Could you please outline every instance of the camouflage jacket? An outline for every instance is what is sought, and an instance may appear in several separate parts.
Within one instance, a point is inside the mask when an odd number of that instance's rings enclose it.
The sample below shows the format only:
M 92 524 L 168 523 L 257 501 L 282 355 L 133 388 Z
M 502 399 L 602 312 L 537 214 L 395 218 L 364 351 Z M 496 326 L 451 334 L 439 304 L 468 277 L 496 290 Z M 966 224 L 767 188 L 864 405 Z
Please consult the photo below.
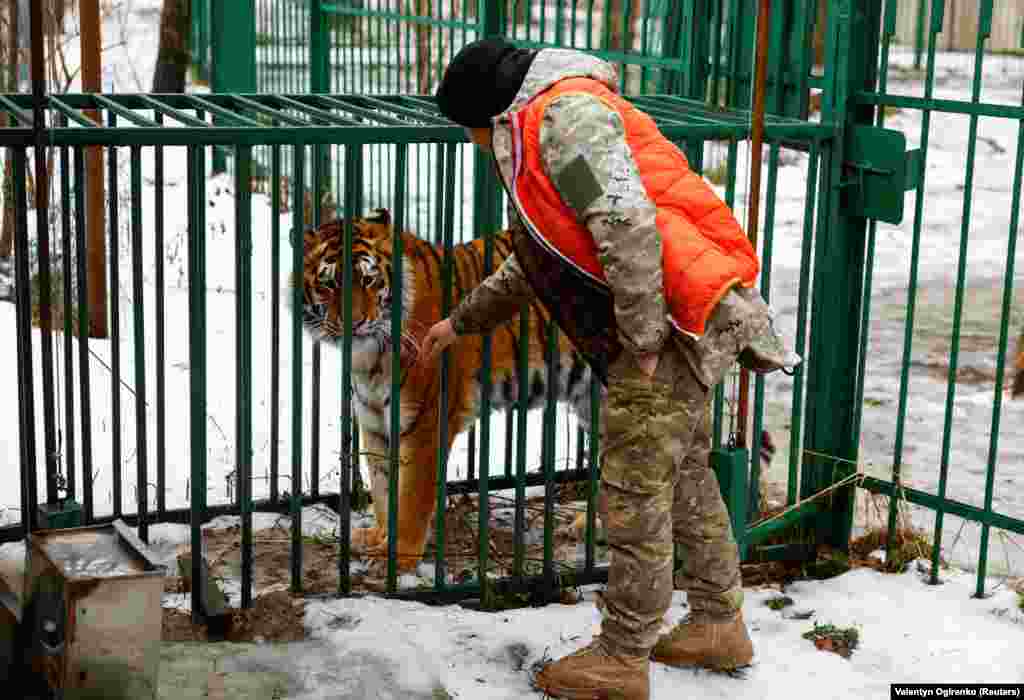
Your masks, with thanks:
M 634 354 L 657 353 L 673 332 L 663 290 L 661 236 L 655 224 L 656 207 L 647 195 L 625 137 L 624 125 L 616 113 L 597 98 L 579 93 L 559 97 L 548 106 L 540 130 L 540 149 L 543 168 L 565 202 L 570 205 L 593 236 L 610 290 L 598 289 L 532 238 L 509 197 L 508 214 L 515 250 L 494 273 L 465 298 L 452 313 L 453 328 L 459 334 L 488 332 L 517 315 L 522 302 L 537 296 L 603 380 L 606 368 L 624 348 Z M 615 67 L 586 53 L 550 48 L 539 52 L 510 108 L 494 119 L 493 151 L 500 178 L 508 188 L 513 167 L 511 115 L 557 81 L 571 77 L 591 77 L 616 91 L 617 81 Z M 578 171 L 582 163 L 600 190 L 581 197 L 569 174 Z M 771 343 L 760 342 L 760 347 L 782 347 L 776 335 Z M 740 290 L 725 295 L 727 300 Z

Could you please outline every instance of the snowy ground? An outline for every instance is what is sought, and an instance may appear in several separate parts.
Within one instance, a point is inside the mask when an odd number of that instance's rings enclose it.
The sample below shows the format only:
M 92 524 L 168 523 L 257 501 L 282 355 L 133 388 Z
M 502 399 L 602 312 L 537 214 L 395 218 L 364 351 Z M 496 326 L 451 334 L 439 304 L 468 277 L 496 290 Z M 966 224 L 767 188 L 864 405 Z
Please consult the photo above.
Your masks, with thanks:
M 1024 682 L 1017 644 L 1024 643 L 1024 613 L 1001 580 L 988 579 L 989 598 L 973 599 L 975 575 L 962 570 L 943 571 L 944 586 L 926 586 L 915 564 L 906 574 L 884 575 L 863 568 L 824 582 L 801 582 L 785 589 L 796 604 L 778 613 L 763 605 L 778 590 L 748 589 L 745 613 L 757 651 L 756 663 L 743 680 L 653 666 L 653 697 L 763 698 L 817 696 L 855 700 L 886 697 L 891 682 Z M 590 589 L 584 604 L 486 614 L 454 606 L 431 608 L 419 604 L 370 599 L 312 602 L 306 610 L 314 642 L 285 647 L 285 669 L 301 678 L 296 698 L 344 697 L 330 686 L 356 667 L 367 680 L 360 696 L 426 698 L 442 686 L 453 698 L 529 698 L 528 669 L 543 656 L 558 657 L 588 642 L 598 623 Z M 957 385 L 951 427 L 948 496 L 982 506 L 989 449 L 996 345 L 1009 227 L 1009 190 L 1018 126 L 1008 120 L 981 119 L 974 186 L 961 366 L 976 369 L 982 382 Z M 963 206 L 963 164 L 966 157 L 968 118 L 935 114 L 932 118 L 906 433 L 902 457 L 906 484 L 934 493 L 937 489 L 946 395 L 943 366 L 948 351 Z M 903 224 L 878 227 L 861 454 L 869 473 L 888 479 L 893 459 L 915 198 L 908 192 Z M 227 478 L 234 468 L 234 216 L 231 183 L 215 177 L 207 182 L 208 308 L 209 318 L 208 497 L 211 504 L 228 500 Z M 189 489 L 187 282 L 183 151 L 166 149 L 167 312 L 168 508 L 187 506 Z M 254 496 L 265 497 L 271 450 L 269 437 L 270 289 L 287 275 L 291 213 L 281 214 L 282 276 L 270 273 L 270 198 L 254 195 Z M 806 159 L 796 156 L 779 170 L 771 294 L 785 331 L 795 328 Z M 122 4 L 104 26 L 108 54 L 103 89 L 130 93 L 147 89 L 156 42 L 157 0 Z M 121 440 L 125 511 L 135 511 L 135 411 L 129 235 L 121 231 Z M 94 479 L 98 515 L 112 509 L 111 347 L 109 341 L 90 341 Z M 1024 403 L 1003 403 L 993 507 L 1008 516 L 1024 518 Z M 338 360 L 333 352 L 323 353 L 321 472 L 323 491 L 336 490 Z M 17 407 L 10 399 L 0 405 L 0 467 L 10 486 L 0 491 L 0 523 L 19 520 Z M 769 476 L 782 483 L 786 479 L 791 381 L 773 377 L 767 383 L 767 424 L 780 446 Z M 986 63 L 984 101 L 1020 105 L 1024 60 L 1002 56 Z M 816 623 L 858 626 L 862 643 L 849 660 L 819 651 L 801 635 Z M 286 330 L 281 340 L 281 488 L 287 490 L 291 459 L 290 338 Z M 16 397 L 14 306 L 0 303 L 0 396 Z M 965 570 L 976 563 L 978 527 L 947 517 L 943 548 Z M 940 55 L 936 97 L 969 100 L 969 79 L 962 56 Z M 911 53 L 894 51 L 890 92 L 921 95 L 922 79 L 910 71 Z M 1021 575 L 1024 552 L 1015 542 L 995 536 L 988 559 L 997 570 Z M 155 351 L 146 342 L 150 482 L 155 469 Z M 1024 246 L 1018 246 L 1010 342 L 1024 322 Z M 165 555 L 187 539 L 187 528 L 158 525 L 150 530 L 153 548 Z M 910 149 L 921 143 L 921 114 L 907 110 L 889 117 L 887 126 L 905 131 Z M 310 350 L 304 346 L 303 453 L 310 451 Z M 574 430 L 559 413 L 559 458 L 575 455 Z M 418 230 L 430 229 L 434 214 L 429 202 L 414 201 L 410 217 Z M 146 309 L 154 309 L 153 249 L 146 238 Z M 466 436 L 457 442 L 450 477 L 465 476 Z M 494 464 L 503 464 L 504 419 L 493 422 Z M 143 205 L 144 227 L 152 226 L 152 186 L 146 182 Z M 308 535 L 325 525 L 314 508 L 302 518 Z M 42 446 L 41 393 L 36 382 L 37 446 Z M 530 442 L 538 443 L 540 415 L 531 415 Z M 424 183 L 434 167 L 409 161 Z M 686 597 L 679 593 L 669 618 L 680 618 Z M 932 514 L 917 510 L 914 521 L 930 529 Z M 75 391 L 76 440 L 80 440 L 80 395 Z M 40 368 L 39 333 L 33 332 L 34 367 Z M 188 598 L 166 596 L 165 606 L 187 606 Z M 385 195 L 371 193 L 367 206 L 389 204 Z M 743 221 L 746 195 L 741 185 L 736 208 Z M 144 153 L 146 177 L 152 172 L 152 153 Z M 808 619 L 795 619 L 790 611 L 814 611 Z M 18 556 L 17 545 L 3 547 L 4 556 Z M 146 334 L 152 338 L 155 322 L 147 315 Z M 259 528 L 277 517 L 257 515 Z M 740 183 L 746 181 L 746 162 L 741 156 Z M 310 668 L 315 660 L 336 675 Z M 68 64 L 78 63 L 71 41 Z M 228 592 L 237 605 L 237 587 Z
M 979 382 L 957 384 L 951 417 L 948 497 L 983 506 L 991 430 L 996 344 L 1009 229 L 1010 187 L 1019 126 L 1010 120 L 980 119 L 967 260 L 967 277 L 960 365 L 977 371 Z M 923 210 L 919 283 L 902 462 L 905 484 L 931 492 L 937 491 L 947 388 L 943 375 L 949 344 L 964 201 L 964 175 L 969 118 L 936 114 L 931 119 L 926 195 Z M 878 226 L 861 450 L 867 472 L 888 479 L 893 460 L 915 200 L 908 192 L 903 224 Z M 210 503 L 226 502 L 235 459 L 234 436 L 234 220 L 232 184 L 228 178 L 210 178 L 207 184 L 207 302 L 209 318 L 208 497 Z M 189 482 L 187 280 L 183 150 L 166 148 L 166 246 L 163 253 L 167 271 L 167 507 L 188 505 Z M 289 268 L 291 212 L 281 215 L 282 269 L 276 278 L 270 268 L 270 197 L 259 193 L 253 196 L 254 273 L 254 496 L 266 497 L 270 454 L 270 289 L 283 286 Z M 771 294 L 785 331 L 794 331 L 807 158 L 790 154 L 779 172 Z M 158 1 L 121 4 L 103 26 L 108 47 L 104 90 L 131 92 L 146 90 L 156 46 Z M 120 375 L 122 464 L 125 511 L 133 513 L 136 482 L 134 364 L 127 200 L 123 199 L 121 222 L 121 368 Z M 111 350 L 110 341 L 90 341 L 94 481 L 97 514 L 111 513 L 112 499 Z M 1024 519 L 1024 402 L 1003 402 L 992 507 L 1006 515 Z M 325 351 L 321 392 L 321 491 L 336 491 L 339 391 L 337 354 Z M 0 523 L 19 519 L 17 407 L 13 400 L 0 406 L 0 463 L 13 486 L 0 492 Z M 782 376 L 768 379 L 766 426 L 772 430 L 780 449 L 768 475 L 784 484 L 788 467 L 788 435 L 792 382 Z M 1024 59 L 994 56 L 986 61 L 983 101 L 1020 105 Z M 281 490 L 287 490 L 291 464 L 290 315 L 282 310 L 280 422 Z M 0 306 L 0 396 L 17 396 L 13 305 Z M 977 561 L 978 527 L 947 516 L 943 544 L 952 560 L 969 569 Z M 961 55 L 939 55 L 936 98 L 969 99 L 970 78 Z M 921 96 L 923 80 L 911 70 L 912 52 L 893 50 L 890 92 Z M 155 350 L 146 342 L 149 482 L 155 481 Z M 995 536 L 989 556 L 991 567 L 1019 575 L 1024 565 L 1024 548 Z M 1018 245 L 1011 324 L 1011 347 L 1023 322 L 1024 245 Z M 921 145 L 921 113 L 906 109 L 887 118 L 886 126 L 905 132 L 910 149 Z M 154 333 L 154 252 L 148 236 L 145 243 L 146 335 Z M 929 596 L 954 592 L 964 611 L 954 618 L 959 625 L 978 602 L 965 603 L 967 592 L 952 585 L 915 593 L 913 606 L 936 605 Z M 304 345 L 303 454 L 310 451 L 310 345 Z M 430 231 L 436 213 L 430 200 L 412 198 L 409 220 L 418 231 Z M 435 170 L 427 152 L 410 158 L 410 170 L 419 180 L 410 190 L 424 191 Z M 575 456 L 575 433 L 563 411 L 559 413 L 559 459 Z M 456 444 L 449 477 L 465 477 L 468 441 L 463 435 Z M 493 464 L 504 464 L 504 418 L 492 422 Z M 152 185 L 144 179 L 143 223 L 152 227 Z M 393 205 L 384 191 L 370 191 L 366 206 Z M 916 582 L 910 574 L 886 580 L 903 593 Z M 42 446 L 41 391 L 36 383 L 37 446 Z M 77 442 L 81 437 L 77 388 L 72 407 L 61 402 L 61 412 L 75 411 Z M 911 669 L 911 659 L 894 657 L 877 668 Z M 531 444 L 539 444 L 540 414 L 533 414 L 530 427 Z M 914 521 L 930 530 L 933 514 L 915 510 Z M 588 631 L 590 622 L 565 611 L 567 623 Z M 119 155 L 122 188 L 127 188 L 127 152 Z M 469 150 L 463 149 L 463 188 L 469 184 Z M 38 332 L 32 333 L 37 377 L 41 361 Z M 944 669 L 942 658 L 968 653 L 937 650 L 934 663 Z M 737 195 L 737 215 L 745 221 L 743 184 Z M 68 65 L 77 64 L 76 41 L 68 42 Z M 152 152 L 144 152 L 144 178 L 152 174 Z M 741 153 L 739 183 L 746 182 L 747 164 Z M 303 484 L 310 484 L 309 459 L 304 458 Z M 871 572 L 859 572 L 840 579 L 858 582 Z M 775 638 L 766 637 L 762 648 L 774 649 Z M 527 459 L 533 467 L 540 456 L 533 450 Z M 723 681 L 722 692 L 741 692 Z M 382 157 L 379 150 L 367 154 L 375 163 Z
M 975 576 L 956 568 L 941 571 L 942 586 L 927 585 L 927 563 L 919 560 L 901 574 L 884 574 L 863 567 L 831 579 L 746 589 L 744 613 L 755 648 L 754 664 L 737 677 L 651 664 L 652 700 L 686 697 L 772 699 L 807 697 L 859 700 L 888 698 L 891 683 L 1024 683 L 1018 644 L 1024 644 L 1024 615 L 1015 592 L 993 580 L 989 582 L 990 597 L 973 599 Z M 300 643 L 267 645 L 239 652 L 225 672 L 277 673 L 289 677 L 287 697 L 293 700 L 329 698 L 466 698 L 495 700 L 542 696 L 529 688 L 530 669 L 543 658 L 558 658 L 589 643 L 601 623 L 594 601 L 596 588 L 586 587 L 580 603 L 492 613 L 479 612 L 456 605 L 438 607 L 376 598 L 308 601 L 305 619 L 311 639 Z M 803 635 L 822 625 L 856 629 L 859 642 L 848 659 L 818 649 Z M 171 560 L 175 546 L 188 540 L 187 526 L 162 525 L 151 528 L 151 545 L 157 557 Z M 303 531 L 312 535 L 333 525 L 314 509 L 307 509 Z M 677 592 L 665 623 L 670 626 L 686 614 L 686 594 Z M 164 606 L 188 609 L 189 596 L 164 594 Z M 20 545 L 0 546 L 0 560 L 22 557 Z M 767 602 L 785 595 L 793 602 L 780 610 L 769 609 Z M 277 516 L 256 513 L 256 527 L 271 525 Z M 219 518 L 207 527 L 226 527 L 237 523 L 237 518 Z M 230 591 L 231 604 L 237 604 L 237 591 Z

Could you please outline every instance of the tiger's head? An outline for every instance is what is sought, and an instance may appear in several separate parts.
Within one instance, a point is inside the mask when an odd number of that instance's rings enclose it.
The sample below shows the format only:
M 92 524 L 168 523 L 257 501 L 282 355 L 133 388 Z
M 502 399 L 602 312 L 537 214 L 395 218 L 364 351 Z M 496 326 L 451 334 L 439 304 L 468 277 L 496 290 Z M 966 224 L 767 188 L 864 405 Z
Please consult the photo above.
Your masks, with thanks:
M 369 216 L 352 219 L 352 308 L 353 368 L 357 369 L 366 364 L 375 364 L 380 355 L 391 350 L 392 271 L 393 229 L 390 213 L 385 209 L 376 209 Z M 304 326 L 315 342 L 340 343 L 344 336 L 345 326 L 343 293 L 345 288 L 343 247 L 345 220 L 338 219 L 317 228 L 305 230 L 302 280 L 303 300 L 302 317 Z M 403 304 L 402 358 L 418 354 L 418 343 L 405 328 L 415 291 L 412 272 L 407 264 L 404 269 L 402 294 Z

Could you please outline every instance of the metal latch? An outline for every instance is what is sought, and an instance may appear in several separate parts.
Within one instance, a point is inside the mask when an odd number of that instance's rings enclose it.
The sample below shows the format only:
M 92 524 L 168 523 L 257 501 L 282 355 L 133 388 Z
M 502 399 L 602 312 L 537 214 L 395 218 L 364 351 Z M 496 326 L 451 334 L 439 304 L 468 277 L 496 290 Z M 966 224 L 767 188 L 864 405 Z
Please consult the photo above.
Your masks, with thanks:
M 846 157 L 843 162 L 844 176 L 842 183 L 848 203 L 854 212 L 865 217 L 895 224 L 902 222 L 904 210 L 904 192 L 917 187 L 921 178 L 921 149 L 906 151 L 906 138 L 903 132 L 871 126 L 854 126 L 846 131 Z

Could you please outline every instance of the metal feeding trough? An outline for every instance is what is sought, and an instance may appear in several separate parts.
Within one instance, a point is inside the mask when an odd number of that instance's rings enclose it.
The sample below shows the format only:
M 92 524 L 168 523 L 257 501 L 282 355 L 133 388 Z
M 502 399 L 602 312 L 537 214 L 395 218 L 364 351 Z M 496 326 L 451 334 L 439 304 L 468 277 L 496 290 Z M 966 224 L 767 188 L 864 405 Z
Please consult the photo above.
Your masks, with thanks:
M 22 618 L 23 637 L 26 641 L 25 660 L 28 670 L 41 677 L 60 697 L 68 699 L 139 699 L 156 697 L 162 626 L 162 599 L 165 568 L 154 560 L 145 546 L 120 519 L 109 525 L 30 533 L 26 549 L 25 602 Z

